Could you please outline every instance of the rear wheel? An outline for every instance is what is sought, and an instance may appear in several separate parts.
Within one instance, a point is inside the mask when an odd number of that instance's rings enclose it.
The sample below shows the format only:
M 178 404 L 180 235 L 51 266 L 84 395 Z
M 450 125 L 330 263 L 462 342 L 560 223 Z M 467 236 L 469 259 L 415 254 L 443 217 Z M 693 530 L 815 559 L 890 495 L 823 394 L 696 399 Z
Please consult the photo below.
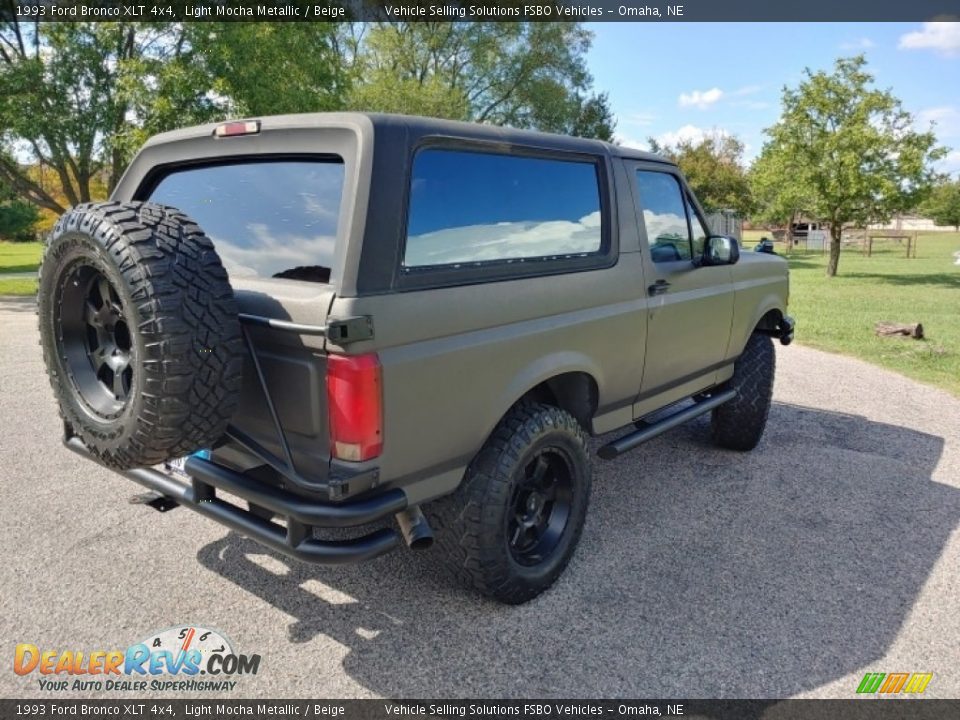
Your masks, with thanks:
M 101 462 L 117 468 L 151 465 L 198 450 L 219 440 L 238 403 L 242 368 L 242 348 L 236 304 L 226 273 L 211 243 L 196 224 L 175 209 L 147 203 L 110 202 L 80 205 L 63 216 L 52 233 L 41 266 L 38 296 L 38 317 L 46 367 L 65 422 Z
M 566 567 L 580 538 L 589 501 L 591 474 L 584 433 L 573 416 L 555 407 L 525 402 L 509 412 L 469 467 L 459 490 L 430 507 L 445 564 L 463 584 L 505 603 L 517 604 L 530 600 L 551 586 Z
M 759 443 L 765 428 L 771 404 L 775 372 L 775 353 L 772 340 L 768 335 L 753 333 L 749 339 L 743 353 L 735 364 L 734 375 L 723 389 L 735 389 L 737 397 L 712 410 L 711 433 L 713 441 L 721 447 L 742 451 L 752 450 Z

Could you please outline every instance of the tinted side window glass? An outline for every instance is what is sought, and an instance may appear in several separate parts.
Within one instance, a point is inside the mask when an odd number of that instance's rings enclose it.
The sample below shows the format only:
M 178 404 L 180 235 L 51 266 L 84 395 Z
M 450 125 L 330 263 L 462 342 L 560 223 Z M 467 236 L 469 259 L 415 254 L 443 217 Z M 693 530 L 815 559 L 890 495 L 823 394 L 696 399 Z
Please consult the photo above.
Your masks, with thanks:
M 426 149 L 417 153 L 412 170 L 410 203 L 404 264 L 407 268 L 522 259 L 582 256 L 599 253 L 602 249 L 602 219 L 598 169 L 594 163 L 441 149 Z
M 652 258 L 656 262 L 666 262 L 680 260 L 688 260 L 692 259 L 691 241 L 686 214 L 685 197 L 676 178 L 670 174 L 658 172 L 637 170 L 637 180 L 642 211 Z
M 698 257 L 703 254 L 705 245 L 706 238 L 711 234 L 708 228 L 701 220 L 697 213 L 694 204 L 687 195 L 687 211 L 693 233 L 692 241 L 694 257 Z
M 242 162 L 177 170 L 163 178 L 150 196 L 151 201 L 174 206 L 191 216 L 212 240 L 231 277 L 292 277 L 296 279 L 327 281 L 334 256 L 344 177 L 343 162 L 307 161 Z

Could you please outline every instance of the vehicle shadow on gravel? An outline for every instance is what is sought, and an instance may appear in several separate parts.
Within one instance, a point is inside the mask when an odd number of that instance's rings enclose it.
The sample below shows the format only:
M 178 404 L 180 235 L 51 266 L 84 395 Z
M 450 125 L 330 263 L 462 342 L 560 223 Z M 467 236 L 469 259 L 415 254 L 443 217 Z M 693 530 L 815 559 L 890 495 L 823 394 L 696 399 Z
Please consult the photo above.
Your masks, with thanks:
M 812 689 L 870 665 L 887 652 L 960 516 L 960 491 L 930 479 L 944 446 L 939 437 L 850 415 L 775 402 L 764 441 L 752 454 L 727 453 L 709 445 L 706 419 L 675 430 L 611 463 L 596 461 L 593 499 L 583 539 L 570 568 L 551 591 L 522 607 L 504 607 L 459 590 L 434 569 L 431 554 L 402 550 L 363 566 L 325 569 L 287 560 L 233 533 L 202 548 L 199 562 L 295 619 L 288 628 L 289 641 L 302 644 L 322 633 L 349 648 L 344 671 L 370 691 L 389 697 L 783 697 Z

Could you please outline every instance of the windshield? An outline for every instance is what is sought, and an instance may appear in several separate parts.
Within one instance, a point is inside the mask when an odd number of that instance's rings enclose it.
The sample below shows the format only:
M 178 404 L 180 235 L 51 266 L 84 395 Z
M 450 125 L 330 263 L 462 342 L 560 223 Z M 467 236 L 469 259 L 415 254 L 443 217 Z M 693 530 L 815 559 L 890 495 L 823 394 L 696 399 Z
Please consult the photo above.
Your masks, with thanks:
M 335 249 L 344 177 L 344 165 L 340 160 L 278 160 L 214 165 L 176 170 L 162 179 L 151 194 L 150 201 L 176 207 L 196 221 L 213 242 L 230 276 L 235 278 L 280 277 L 328 282 Z

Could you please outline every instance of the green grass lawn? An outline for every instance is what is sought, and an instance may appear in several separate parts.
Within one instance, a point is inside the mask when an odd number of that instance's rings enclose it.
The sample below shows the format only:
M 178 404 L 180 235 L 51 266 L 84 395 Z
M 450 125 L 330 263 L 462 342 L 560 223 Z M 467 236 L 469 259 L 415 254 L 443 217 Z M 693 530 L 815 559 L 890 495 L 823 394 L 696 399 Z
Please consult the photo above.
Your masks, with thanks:
M 0 296 L 32 296 L 36 294 L 37 288 L 37 282 L 35 279 L 23 278 L 9 278 L 5 279 L 0 273 Z
M 36 280 L 32 278 L 4 278 L 4 273 L 14 273 L 35 272 L 39 265 L 42 252 L 42 244 L 38 242 L 20 243 L 0 242 L 0 295 L 33 295 L 36 291 Z
M 905 259 L 905 248 L 890 240 L 883 244 L 875 243 L 872 256 L 868 258 L 855 250 L 844 249 L 840 258 L 838 275 L 832 279 L 825 276 L 827 255 L 818 252 L 787 254 L 791 267 L 791 292 L 789 312 L 797 318 L 797 342 L 808 346 L 858 357 L 960 395 L 960 266 L 954 265 L 953 252 L 960 250 L 960 233 L 932 233 L 919 236 L 917 259 Z M 874 335 L 874 324 L 879 321 L 923 323 L 926 339 L 880 338 Z M 745 233 L 744 245 L 750 249 L 764 232 Z
M 0 273 L 17 272 L 27 272 L 36 271 L 39 265 L 42 253 L 42 243 L 37 242 L 14 243 L 10 242 L 0 242 Z

